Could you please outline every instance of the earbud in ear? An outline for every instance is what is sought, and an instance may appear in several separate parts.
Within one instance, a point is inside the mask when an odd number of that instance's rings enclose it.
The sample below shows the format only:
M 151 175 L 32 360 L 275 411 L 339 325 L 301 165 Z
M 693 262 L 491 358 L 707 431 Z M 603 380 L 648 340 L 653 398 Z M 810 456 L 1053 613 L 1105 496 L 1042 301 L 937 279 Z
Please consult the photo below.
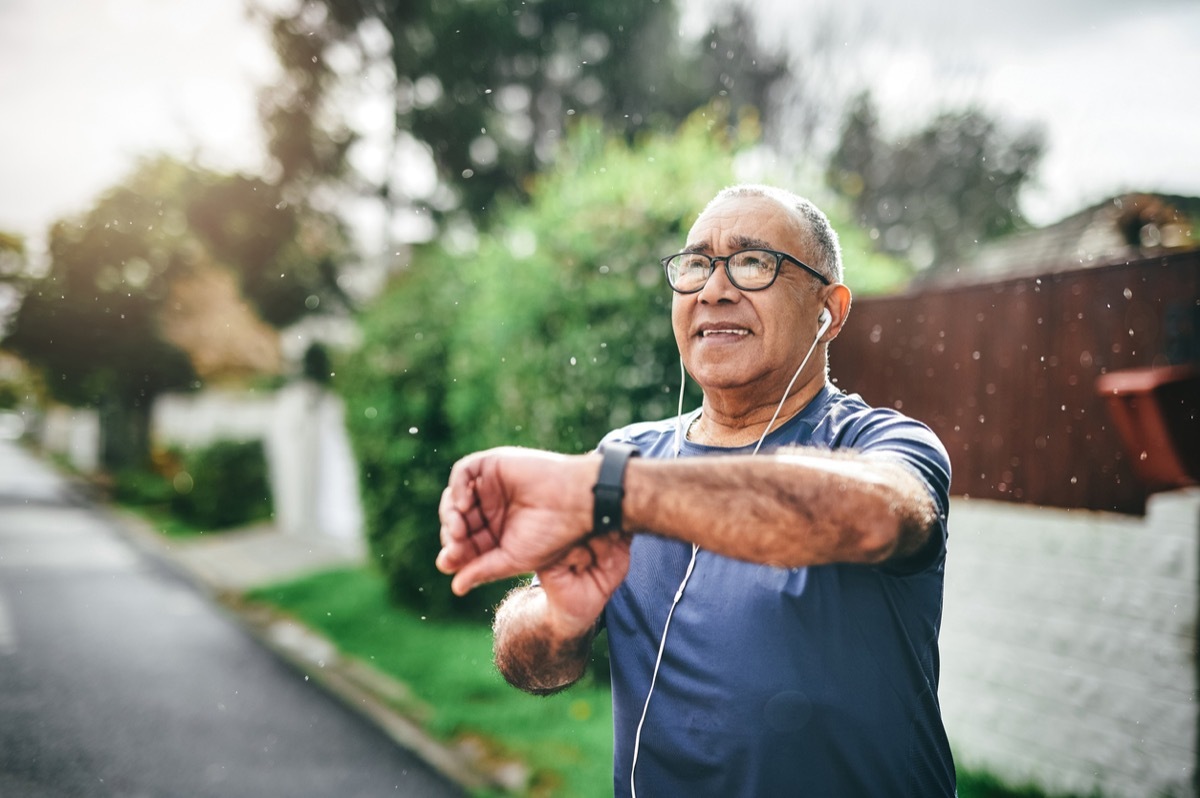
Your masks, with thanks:
M 818 316 L 819 330 L 817 334 L 818 340 L 827 331 L 831 324 L 832 320 L 831 314 L 827 308 L 823 308 Z

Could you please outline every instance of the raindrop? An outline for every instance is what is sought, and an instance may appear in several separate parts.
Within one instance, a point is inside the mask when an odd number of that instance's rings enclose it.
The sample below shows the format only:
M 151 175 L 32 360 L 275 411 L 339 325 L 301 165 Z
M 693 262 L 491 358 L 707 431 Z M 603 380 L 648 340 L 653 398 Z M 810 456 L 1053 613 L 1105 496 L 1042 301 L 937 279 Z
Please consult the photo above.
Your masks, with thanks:
M 573 366 L 577 365 L 577 359 L 573 356 L 572 356 L 569 361 L 571 366 Z
M 1130 288 L 1126 287 L 1123 292 L 1123 296 L 1128 300 L 1132 298 L 1132 292 Z
M 419 430 L 417 426 L 413 426 L 408 429 L 409 434 L 414 435 L 418 434 Z

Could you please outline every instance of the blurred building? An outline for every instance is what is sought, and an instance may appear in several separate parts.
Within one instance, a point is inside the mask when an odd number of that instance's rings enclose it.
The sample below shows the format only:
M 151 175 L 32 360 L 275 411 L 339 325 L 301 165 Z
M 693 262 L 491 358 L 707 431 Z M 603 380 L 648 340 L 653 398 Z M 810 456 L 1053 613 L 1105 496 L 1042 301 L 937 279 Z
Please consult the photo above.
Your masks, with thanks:
M 982 243 L 964 257 L 957 267 L 928 270 L 918 277 L 918 285 L 948 285 L 983 282 L 1064 272 L 1125 261 L 1133 261 L 1200 248 L 1200 197 L 1137 192 L 1114 196 L 1069 216 L 1056 223 Z

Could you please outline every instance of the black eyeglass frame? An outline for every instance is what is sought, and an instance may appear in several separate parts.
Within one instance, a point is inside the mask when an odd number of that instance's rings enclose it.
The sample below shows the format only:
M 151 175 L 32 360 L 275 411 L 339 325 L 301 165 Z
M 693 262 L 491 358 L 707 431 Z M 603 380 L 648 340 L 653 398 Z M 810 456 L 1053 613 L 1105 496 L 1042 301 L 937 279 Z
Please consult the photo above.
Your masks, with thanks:
M 712 256 L 698 252 L 680 252 L 660 259 L 669 285 L 674 292 L 685 295 L 697 293 L 703 289 L 715 271 L 717 262 L 724 261 L 725 273 L 731 284 L 739 290 L 749 292 L 766 290 L 776 281 L 784 261 L 794 264 L 818 279 L 826 287 L 832 283 L 826 276 L 794 257 L 786 253 L 760 247 L 749 247 L 732 253 L 726 256 Z M 763 286 L 750 288 L 741 286 L 734 278 L 729 268 L 729 260 L 745 252 L 762 252 L 775 256 L 776 262 L 775 269 L 770 281 Z M 681 290 L 672 283 L 669 264 L 671 260 L 682 255 L 702 257 L 708 259 L 710 271 L 704 281 L 695 289 Z

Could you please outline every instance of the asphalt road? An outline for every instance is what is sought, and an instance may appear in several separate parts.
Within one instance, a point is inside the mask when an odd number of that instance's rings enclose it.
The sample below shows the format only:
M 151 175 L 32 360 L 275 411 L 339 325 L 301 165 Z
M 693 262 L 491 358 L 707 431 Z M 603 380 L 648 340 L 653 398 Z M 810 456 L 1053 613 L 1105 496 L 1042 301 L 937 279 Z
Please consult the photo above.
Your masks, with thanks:
M 0 796 L 17 798 L 116 797 L 350 798 L 356 796 L 462 796 L 461 791 L 261 646 L 226 613 L 168 567 L 127 544 L 104 512 L 79 499 L 57 474 L 11 442 L 0 440 Z

